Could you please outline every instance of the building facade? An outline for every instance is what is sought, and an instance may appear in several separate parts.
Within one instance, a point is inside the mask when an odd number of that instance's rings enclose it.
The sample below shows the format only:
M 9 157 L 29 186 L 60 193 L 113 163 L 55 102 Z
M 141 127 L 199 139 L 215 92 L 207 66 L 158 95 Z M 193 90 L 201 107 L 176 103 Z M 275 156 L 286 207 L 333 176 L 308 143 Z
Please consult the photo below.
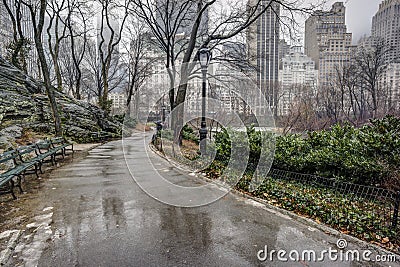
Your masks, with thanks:
M 400 0 L 385 0 L 380 4 L 379 9 L 372 19 L 372 28 L 371 32 L 372 36 L 376 39 L 382 38 L 390 50 L 385 56 L 385 63 L 400 62 Z
M 279 72 L 279 78 L 281 89 L 279 94 L 278 111 L 278 115 L 283 116 L 288 115 L 291 107 L 298 98 L 300 98 L 303 91 L 303 87 L 307 87 L 312 90 L 316 90 L 318 83 L 318 71 L 315 67 L 315 62 L 309 57 L 302 52 L 302 47 L 298 46 L 293 46 L 290 51 L 282 60 L 282 66 Z
M 278 15 L 280 11 L 280 4 L 274 2 L 270 8 L 260 16 L 260 17 L 248 30 L 247 36 L 248 56 L 250 61 L 257 69 L 257 76 L 255 79 L 258 85 L 269 104 L 271 110 L 276 116 L 277 106 L 277 92 L 279 69 L 279 56 L 280 34 L 280 28 Z M 264 113 L 262 110 L 266 108 L 260 105 L 256 107 L 258 113 Z M 254 5 L 255 0 L 250 0 L 248 4 L 250 6 Z M 262 1 L 263 5 L 267 5 L 271 1 Z M 262 4 L 260 8 L 263 8 Z
M 385 71 L 380 78 L 378 82 L 378 86 L 382 99 L 379 101 L 384 103 L 385 107 L 383 108 L 389 112 L 394 112 L 400 110 L 400 63 L 389 63 L 387 66 Z
M 127 102 L 126 94 L 122 92 L 121 93 L 117 92 L 112 92 L 108 94 L 108 99 L 112 101 L 112 103 L 111 110 L 112 114 L 124 114 L 126 110 L 126 100 Z
M 322 86 L 330 86 L 334 78 L 336 77 L 337 69 L 350 62 L 356 47 L 352 45 L 352 33 L 348 33 L 345 21 L 345 14 L 346 10 L 343 2 L 335 2 L 330 11 L 316 11 L 306 20 L 305 33 L 305 54 L 310 57 L 315 62 L 318 73 L 319 84 Z

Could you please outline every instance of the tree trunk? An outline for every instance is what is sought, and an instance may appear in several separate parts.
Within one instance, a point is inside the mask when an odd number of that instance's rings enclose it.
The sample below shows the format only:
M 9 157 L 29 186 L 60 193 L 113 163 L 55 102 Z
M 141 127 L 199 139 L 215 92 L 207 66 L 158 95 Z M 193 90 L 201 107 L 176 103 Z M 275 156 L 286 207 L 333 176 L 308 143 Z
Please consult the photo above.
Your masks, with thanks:
M 80 88 L 81 82 L 81 77 L 82 75 L 80 69 L 77 69 L 77 73 L 78 71 L 75 87 L 75 95 L 76 99 L 81 100 L 82 96 L 81 98 Z
M 139 120 L 139 110 L 140 100 L 139 91 L 136 91 L 135 98 L 135 117 L 138 122 Z
M 108 92 L 109 88 L 108 79 L 108 75 L 107 66 L 103 66 L 102 69 L 102 74 L 103 92 L 101 96 L 100 94 L 100 106 L 107 114 L 110 112 L 110 108 L 108 104 Z
M 178 90 L 175 103 L 176 103 L 174 114 L 174 116 L 172 119 L 172 128 L 174 131 L 174 143 L 180 146 L 182 145 L 182 137 L 181 130 L 183 126 L 184 116 L 185 106 L 185 102 L 187 87 L 187 83 L 188 79 L 187 74 L 186 72 L 182 72 L 182 76 L 181 83 L 178 88 Z
M 42 40 L 42 36 L 44 21 L 44 17 L 47 4 L 47 0 L 41 0 L 40 5 L 39 23 L 36 25 L 36 13 L 33 7 L 30 5 L 27 7 L 30 9 L 31 17 L 33 22 L 34 32 L 34 39 L 38 54 L 38 57 L 40 64 L 44 81 L 46 92 L 49 99 L 51 109 L 53 117 L 56 136 L 62 136 L 61 120 L 59 114 L 55 97 L 54 89 L 51 84 L 49 71 L 46 59 L 44 52 Z

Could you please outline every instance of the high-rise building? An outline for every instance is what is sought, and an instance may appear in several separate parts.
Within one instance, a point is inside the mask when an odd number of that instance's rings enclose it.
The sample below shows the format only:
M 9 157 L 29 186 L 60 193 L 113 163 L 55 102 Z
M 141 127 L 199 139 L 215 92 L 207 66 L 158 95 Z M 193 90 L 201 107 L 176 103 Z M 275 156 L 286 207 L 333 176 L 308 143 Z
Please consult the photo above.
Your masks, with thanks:
M 328 86 L 336 75 L 337 69 L 350 62 L 354 51 L 356 47 L 352 45 L 352 33 L 348 33 L 345 21 L 345 12 L 346 10 L 343 2 L 335 2 L 330 11 L 316 11 L 306 20 L 305 33 L 305 54 L 313 59 L 319 72 L 319 84 L 322 86 Z
M 300 98 L 304 87 L 307 87 L 311 90 L 316 90 L 318 83 L 318 72 L 315 67 L 315 62 L 309 57 L 302 52 L 302 47 L 298 46 L 293 46 L 290 51 L 282 60 L 282 67 L 279 73 L 279 78 L 281 89 L 279 94 L 278 111 L 278 115 L 288 115 L 291 106 L 296 99 Z
M 256 80 L 257 84 L 266 98 L 272 111 L 276 116 L 277 104 L 277 92 L 279 68 L 279 51 L 280 33 L 279 20 L 280 4 L 274 2 L 260 17 L 252 26 L 250 26 L 247 34 L 248 56 L 251 63 L 257 67 L 257 75 Z M 270 4 L 270 1 L 263 0 L 260 9 L 265 8 L 265 5 Z M 250 7 L 255 5 L 257 1 L 249 0 L 248 4 Z M 256 107 L 259 113 L 263 113 L 262 111 L 265 107 L 260 106 Z
M 278 51 L 279 59 L 279 64 L 280 62 L 279 69 L 283 68 L 282 67 L 282 60 L 286 55 L 290 53 L 291 47 L 286 41 L 287 40 L 281 39 L 279 42 L 279 47 Z
M 387 66 L 385 71 L 380 78 L 378 82 L 379 90 L 382 95 L 383 101 L 385 102 L 385 106 L 387 107 L 389 112 L 398 111 L 400 108 L 400 63 L 389 63 Z
M 400 92 L 400 17 L 400 0 L 384 0 L 379 6 L 379 8 L 372 21 L 372 27 L 371 32 L 373 40 L 382 40 L 386 46 L 387 52 L 384 56 L 386 67 L 385 71 L 379 79 L 379 89 L 385 96 L 386 105 L 391 109 L 399 110 Z
M 381 38 L 386 42 L 387 47 L 391 49 L 385 56 L 386 63 L 396 62 L 400 62 L 400 0 L 385 0 L 380 4 L 379 9 L 373 18 L 372 23 L 372 37 L 377 38 Z

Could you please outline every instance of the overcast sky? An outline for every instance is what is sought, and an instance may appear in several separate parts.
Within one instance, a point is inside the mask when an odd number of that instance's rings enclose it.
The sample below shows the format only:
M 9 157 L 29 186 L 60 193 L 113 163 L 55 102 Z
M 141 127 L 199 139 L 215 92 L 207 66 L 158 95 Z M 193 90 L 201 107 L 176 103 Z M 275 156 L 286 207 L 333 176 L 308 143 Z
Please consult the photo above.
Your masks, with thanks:
M 360 37 L 365 34 L 370 35 L 371 29 L 372 18 L 378 10 L 380 3 L 384 0 L 347 0 L 349 1 L 344 1 L 346 6 L 346 23 L 348 27 L 348 31 L 353 33 L 353 43 L 357 43 Z M 330 5 L 338 1 L 330 0 L 327 9 L 330 9 Z

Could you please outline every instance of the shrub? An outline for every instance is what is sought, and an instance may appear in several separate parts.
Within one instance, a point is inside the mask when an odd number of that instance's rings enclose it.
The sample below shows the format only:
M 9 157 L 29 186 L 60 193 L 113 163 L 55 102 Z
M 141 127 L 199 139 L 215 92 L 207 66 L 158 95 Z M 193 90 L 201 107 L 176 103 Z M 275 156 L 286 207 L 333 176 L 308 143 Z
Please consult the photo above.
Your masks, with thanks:
M 191 127 L 186 124 L 182 129 L 182 137 L 185 141 L 186 140 L 192 141 L 198 144 L 199 142 L 199 138 L 195 133 L 192 127 Z
M 295 134 L 291 134 L 276 137 L 275 154 L 273 168 L 321 176 L 365 185 L 380 186 L 384 185 L 390 189 L 399 190 L 394 184 L 400 185 L 398 175 L 400 171 L 400 119 L 392 116 L 388 116 L 379 120 L 372 120 L 370 124 L 359 128 L 355 128 L 349 125 L 335 125 L 328 130 L 308 132 L 306 137 Z M 249 159 L 248 172 L 252 172 L 250 167 L 257 166 L 261 151 L 261 142 L 270 142 L 270 136 L 265 136 L 261 133 L 256 131 L 252 126 L 247 129 L 248 144 L 244 143 L 242 133 L 236 132 L 231 129 L 224 129 L 216 135 L 215 141 L 217 153 L 216 160 L 227 165 L 231 156 L 231 142 L 233 139 L 236 146 L 249 146 Z
M 348 125 L 335 125 L 329 131 L 309 132 L 306 138 L 296 135 L 281 136 L 277 138 L 277 142 L 275 158 L 273 166 L 275 168 L 304 173 L 315 174 L 326 177 L 333 177 L 355 183 L 367 185 L 383 185 L 386 179 L 399 169 L 400 163 L 399 157 L 400 153 L 400 140 L 399 135 L 400 119 L 392 116 L 388 116 L 380 120 L 372 120 L 370 124 L 357 129 Z

